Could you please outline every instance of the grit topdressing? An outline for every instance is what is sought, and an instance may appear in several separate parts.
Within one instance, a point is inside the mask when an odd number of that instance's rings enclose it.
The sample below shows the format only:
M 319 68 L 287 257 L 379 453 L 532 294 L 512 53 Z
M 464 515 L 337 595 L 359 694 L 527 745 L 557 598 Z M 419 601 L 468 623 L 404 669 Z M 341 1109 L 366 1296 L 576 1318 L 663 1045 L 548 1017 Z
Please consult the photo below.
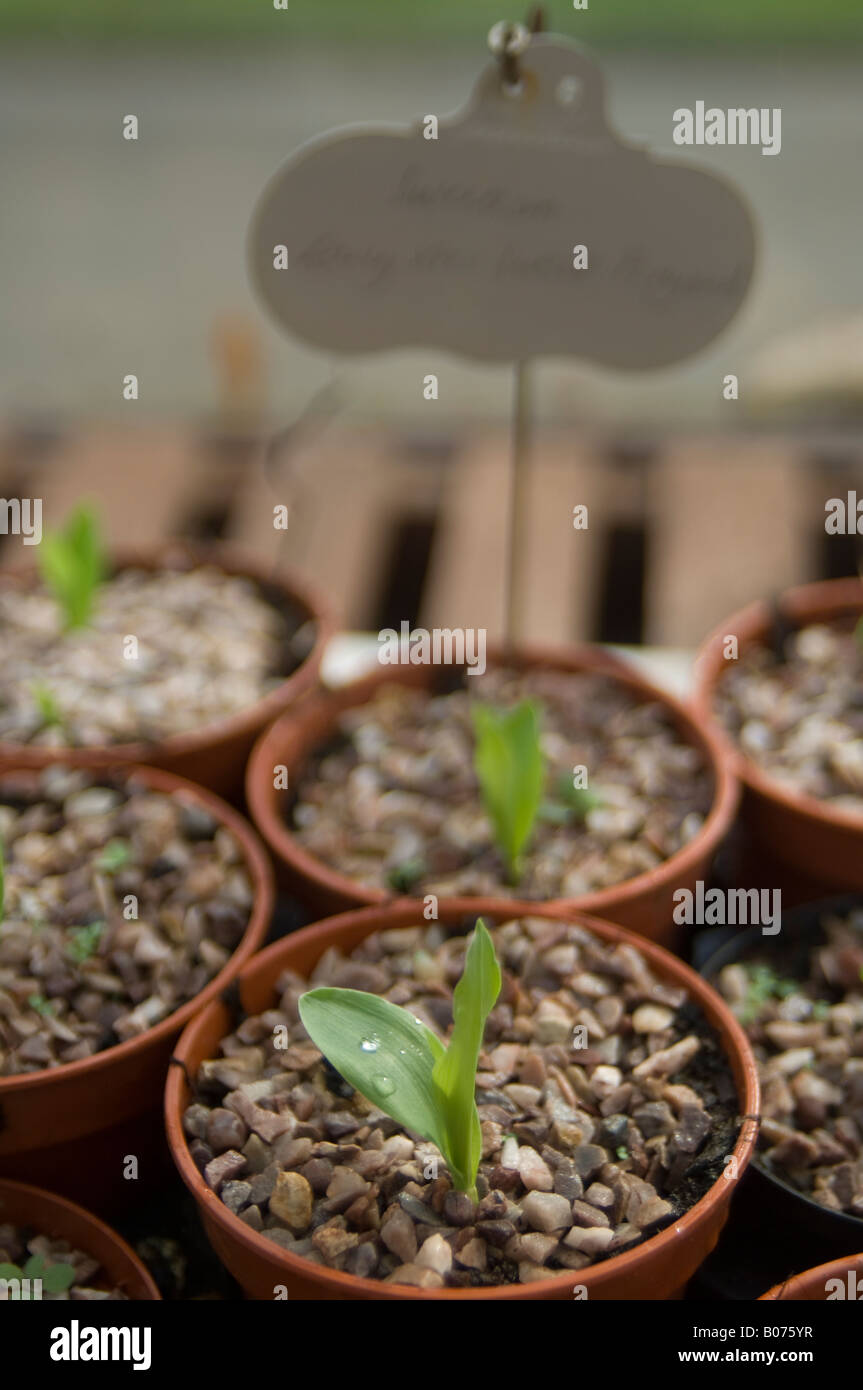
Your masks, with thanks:
M 488 1020 L 475 1089 L 483 1140 L 476 1201 L 454 1188 L 435 1145 L 413 1137 L 346 1083 L 310 1042 L 298 1017 L 297 1002 L 307 983 L 288 971 L 279 978 L 276 1006 L 244 1021 L 198 1069 L 196 1099 L 183 1116 L 191 1151 L 208 1184 L 240 1220 L 278 1245 L 317 1264 L 372 1278 L 430 1289 L 539 1280 L 587 1266 L 634 1245 L 680 1216 L 714 1183 L 735 1141 L 737 1101 L 733 1081 L 715 1035 L 681 989 L 661 981 L 634 946 L 605 944 L 583 927 L 527 918 L 492 931 L 503 974 L 503 991 Z M 330 949 L 312 973 L 310 983 L 368 990 L 406 1007 L 443 1038 L 452 1023 L 452 990 L 463 969 L 464 939 L 434 925 L 382 931 L 370 937 L 347 958 Z

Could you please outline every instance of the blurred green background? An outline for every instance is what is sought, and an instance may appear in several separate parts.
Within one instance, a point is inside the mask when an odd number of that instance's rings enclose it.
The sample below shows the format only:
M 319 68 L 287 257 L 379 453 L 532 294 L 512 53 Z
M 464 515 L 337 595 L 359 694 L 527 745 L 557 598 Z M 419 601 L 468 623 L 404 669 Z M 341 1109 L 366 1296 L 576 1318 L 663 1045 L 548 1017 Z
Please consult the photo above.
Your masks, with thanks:
M 274 10 L 272 0 L 0 0 L 0 123 L 4 144 L 2 298 L 7 332 L 0 337 L 0 418 L 88 419 L 124 410 L 117 382 L 129 371 L 141 377 L 135 419 L 199 417 L 223 397 L 236 339 L 255 368 L 261 396 L 278 419 L 291 419 L 337 375 L 350 411 L 372 420 L 425 419 L 428 407 L 416 385 L 428 371 L 440 373 L 448 418 L 505 418 L 509 408 L 508 372 L 425 350 L 331 358 L 278 331 L 251 295 L 244 243 L 254 203 L 276 168 L 304 142 L 334 128 L 363 122 L 403 124 L 431 111 L 445 115 L 461 110 L 489 57 L 485 39 L 493 21 L 526 19 L 532 0 L 289 0 L 288 12 Z M 792 375 L 813 370 L 815 331 L 842 338 L 818 369 L 863 393 L 863 355 L 845 344 L 863 340 L 859 229 L 863 221 L 863 184 L 858 176 L 863 107 L 860 60 L 863 0 L 590 0 L 586 11 L 565 0 L 544 4 L 546 28 L 582 41 L 601 61 L 612 128 L 668 159 L 691 159 L 736 184 L 753 209 L 761 251 L 753 288 L 734 324 L 700 355 L 658 373 L 613 373 L 576 360 L 548 359 L 537 373 L 538 416 L 602 429 L 624 425 L 737 427 L 756 407 L 760 364 L 781 367 L 776 342 L 792 334 Z M 782 151 L 766 159 L 758 148 L 707 146 L 686 153 L 672 144 L 673 111 L 701 100 L 724 107 L 782 108 Z M 721 395 L 725 372 L 741 375 L 741 401 L 730 408 Z M 124 113 L 136 113 L 142 133 L 134 144 L 121 137 Z
M 698 0 L 590 0 L 588 10 L 575 12 L 567 0 L 545 5 L 549 29 L 560 23 L 587 42 L 620 46 L 688 47 L 705 43 L 734 46 L 841 45 L 863 38 L 863 5 L 860 0 Z M 0 32 L 7 34 L 93 38 L 132 37 L 207 42 L 259 36 L 272 38 L 273 0 L 85 0 L 0 0 Z M 476 36 L 500 18 L 523 19 L 519 7 L 500 0 L 329 0 L 289 0 L 291 31 L 299 39 L 351 34 L 352 38 L 414 42 L 424 37 L 456 40 Z

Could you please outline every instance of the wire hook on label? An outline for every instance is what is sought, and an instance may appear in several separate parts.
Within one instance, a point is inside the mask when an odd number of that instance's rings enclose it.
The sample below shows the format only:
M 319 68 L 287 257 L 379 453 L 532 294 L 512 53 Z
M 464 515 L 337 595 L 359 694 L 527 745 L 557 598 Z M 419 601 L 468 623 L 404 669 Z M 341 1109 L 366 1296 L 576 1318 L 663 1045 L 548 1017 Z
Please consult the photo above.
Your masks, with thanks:
M 503 21 L 493 26 L 488 37 L 488 45 L 490 50 L 500 63 L 504 85 L 511 91 L 517 90 L 521 84 L 520 59 L 530 45 L 532 36 L 543 31 L 545 22 L 544 11 L 540 4 L 533 6 L 524 25 Z
M 491 52 L 499 61 L 504 85 L 512 91 L 518 88 L 521 81 L 520 60 L 530 44 L 532 34 L 524 25 L 502 21 L 493 26 L 488 37 L 488 45 Z

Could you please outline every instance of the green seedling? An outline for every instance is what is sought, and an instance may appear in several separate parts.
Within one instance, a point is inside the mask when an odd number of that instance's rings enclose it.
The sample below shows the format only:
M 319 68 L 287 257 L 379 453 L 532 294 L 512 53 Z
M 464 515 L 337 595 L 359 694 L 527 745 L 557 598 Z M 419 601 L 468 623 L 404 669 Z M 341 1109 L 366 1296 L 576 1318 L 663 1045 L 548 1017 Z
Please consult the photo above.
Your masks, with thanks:
M 586 821 L 587 815 L 602 804 L 601 796 L 589 789 L 576 786 L 568 773 L 561 773 L 557 780 L 555 789 L 558 800 L 542 802 L 537 816 L 540 820 L 559 825 Z
M 94 861 L 94 867 L 100 872 L 110 874 L 118 872 L 128 865 L 132 856 L 132 849 L 128 842 L 121 839 L 113 839 L 107 843 Z
M 70 930 L 66 948 L 67 955 L 77 964 L 81 965 L 94 954 L 98 949 L 105 926 L 104 921 L 95 921 L 86 925 L 73 928 Z
M 54 1007 L 45 996 L 35 993 L 28 996 L 27 1001 L 28 1006 L 43 1017 L 53 1015 L 54 1011 Z
M 63 716 L 55 697 L 50 688 L 43 681 L 34 681 L 31 685 L 30 689 L 44 727 L 59 726 L 63 724 Z
M 765 1005 L 772 999 L 782 999 L 799 991 L 800 987 L 798 981 L 782 978 L 768 965 L 761 963 L 747 967 L 748 985 L 741 1012 L 742 1021 L 748 1024 L 754 1022 Z
M 447 1046 L 412 1013 L 374 994 L 329 986 L 305 992 L 298 1001 L 301 1020 L 316 1046 L 350 1085 L 409 1131 L 434 1143 L 440 1149 L 455 1188 L 477 1199 L 476 1178 L 481 1152 L 481 1130 L 475 1097 L 476 1071 L 486 1020 L 501 990 L 501 974 L 489 932 L 479 919 L 466 951 L 464 971 L 453 993 L 453 1029 Z
M 397 893 L 408 894 L 424 876 L 427 870 L 424 860 L 420 856 L 406 860 L 392 867 L 388 872 L 387 879 L 389 886 Z
M 79 505 L 60 530 L 46 533 L 39 548 L 40 567 L 43 580 L 62 608 L 67 630 L 85 626 L 90 620 L 97 590 L 104 577 L 105 568 L 103 548 L 95 512 L 88 507 Z
M 573 819 L 584 822 L 591 811 L 598 808 L 602 803 L 601 797 L 594 791 L 586 787 L 575 786 L 573 780 L 568 774 L 564 773 L 560 778 L 558 784 L 558 794 L 571 811 Z
M 10 1281 L 41 1280 L 42 1291 L 50 1293 L 66 1292 L 75 1282 L 75 1271 L 73 1266 L 64 1262 L 58 1262 L 48 1265 L 42 1255 L 32 1255 L 22 1267 L 12 1263 L 0 1263 L 0 1280 Z M 20 1289 L 10 1294 L 10 1301 L 21 1300 Z
M 477 703 L 471 707 L 475 733 L 474 764 L 486 813 L 490 822 L 511 883 L 517 883 L 520 876 L 520 856 L 530 840 L 542 801 L 545 772 L 545 761 L 540 742 L 538 707 L 528 699 L 511 709 L 501 710 Z

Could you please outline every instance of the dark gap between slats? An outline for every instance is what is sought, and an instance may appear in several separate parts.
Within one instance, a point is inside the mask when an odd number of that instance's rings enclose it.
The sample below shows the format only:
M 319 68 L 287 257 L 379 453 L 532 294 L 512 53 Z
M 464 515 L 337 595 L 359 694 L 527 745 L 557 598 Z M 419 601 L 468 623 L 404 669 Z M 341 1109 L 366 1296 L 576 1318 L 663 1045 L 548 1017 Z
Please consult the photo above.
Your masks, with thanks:
M 413 625 L 417 622 L 436 529 L 435 518 L 427 516 L 402 517 L 394 526 L 384 561 L 377 598 L 370 610 L 370 625 L 373 630 L 388 628 L 399 630 L 400 623 L 406 620 Z
M 599 579 L 599 601 L 594 625 L 593 640 L 604 643 L 639 644 L 643 638 L 645 574 L 646 570 L 647 540 L 645 526 L 641 523 L 611 524 L 605 532 Z
M 824 523 L 827 514 L 825 509 L 816 533 L 815 548 L 817 578 L 826 580 L 855 576 L 863 565 L 863 536 L 855 534 L 827 534 Z M 823 453 L 814 460 L 823 493 L 824 508 L 830 498 L 840 498 L 846 503 L 849 491 L 856 490 L 858 498 L 863 498 L 863 467 L 859 458 L 843 453 Z M 846 516 L 846 524 L 850 530 L 856 526 L 857 516 Z
M 646 522 L 648 471 L 657 449 L 653 441 L 632 437 L 613 442 L 605 452 L 607 467 L 626 472 L 635 471 L 638 479 L 638 516 L 616 519 L 612 516 L 596 518 L 602 528 L 602 545 L 597 588 L 598 597 L 591 640 L 607 643 L 638 644 L 643 641 L 644 621 L 644 604 L 648 541 Z

